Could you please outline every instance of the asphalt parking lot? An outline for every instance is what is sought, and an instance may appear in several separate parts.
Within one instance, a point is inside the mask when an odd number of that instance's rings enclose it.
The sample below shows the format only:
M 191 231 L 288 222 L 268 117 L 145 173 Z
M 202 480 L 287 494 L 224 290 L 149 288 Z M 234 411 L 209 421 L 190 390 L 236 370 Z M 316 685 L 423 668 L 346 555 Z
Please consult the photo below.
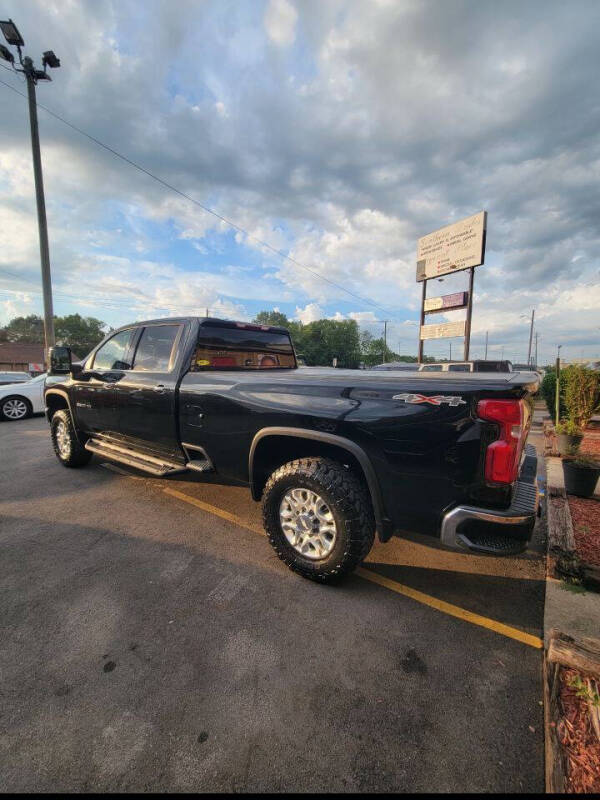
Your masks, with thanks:
M 520 558 L 498 559 L 449 553 L 428 546 L 424 538 L 398 539 L 374 548 L 362 572 L 336 587 L 319 586 L 295 576 L 278 560 L 261 532 L 260 509 L 244 487 L 219 485 L 208 477 L 183 475 L 157 481 L 95 460 L 83 470 L 65 470 L 53 456 L 46 419 L 38 417 L 19 423 L 0 423 L 0 791 L 543 791 L 542 661 L 539 646 L 543 623 L 544 573 L 540 542 Z

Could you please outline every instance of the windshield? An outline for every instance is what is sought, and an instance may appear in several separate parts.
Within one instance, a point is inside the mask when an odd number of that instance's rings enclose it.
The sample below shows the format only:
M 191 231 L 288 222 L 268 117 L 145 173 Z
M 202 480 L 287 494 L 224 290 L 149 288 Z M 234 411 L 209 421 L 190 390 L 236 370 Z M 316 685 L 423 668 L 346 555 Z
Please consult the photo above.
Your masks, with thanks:
M 39 383 L 44 382 L 47 376 L 47 373 L 43 373 L 28 381 L 31 383 Z
M 5 373 L 0 373 L 0 379 L 11 382 L 14 381 L 29 381 L 31 376 L 27 373 L 21 372 L 7 372 Z

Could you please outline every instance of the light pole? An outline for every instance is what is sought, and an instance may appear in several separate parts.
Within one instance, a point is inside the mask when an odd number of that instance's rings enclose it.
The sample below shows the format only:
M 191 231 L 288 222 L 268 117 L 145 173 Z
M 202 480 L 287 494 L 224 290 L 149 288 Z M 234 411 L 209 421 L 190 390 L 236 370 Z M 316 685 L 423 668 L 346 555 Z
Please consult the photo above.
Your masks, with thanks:
M 0 45 L 0 57 L 10 63 L 16 71 L 24 74 L 27 81 L 33 163 L 37 208 L 44 310 L 45 360 L 49 367 L 49 348 L 55 345 L 52 291 L 47 224 L 41 160 L 35 86 L 39 80 L 52 80 L 47 73 L 47 67 L 54 68 L 60 67 L 60 61 L 51 50 L 43 53 L 42 62 L 45 69 L 41 70 L 36 69 L 31 58 L 27 56 L 23 57 L 22 52 L 24 41 L 13 21 L 11 19 L 0 22 L 0 28 L 8 44 L 16 47 L 21 68 L 15 67 L 14 56 L 10 50 L 3 45 Z

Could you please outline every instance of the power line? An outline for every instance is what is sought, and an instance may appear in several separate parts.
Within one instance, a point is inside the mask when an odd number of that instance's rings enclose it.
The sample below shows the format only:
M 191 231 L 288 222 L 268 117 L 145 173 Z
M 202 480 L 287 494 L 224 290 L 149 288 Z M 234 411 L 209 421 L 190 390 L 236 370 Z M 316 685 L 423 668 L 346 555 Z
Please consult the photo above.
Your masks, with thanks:
M 53 117 L 139 171 L 180 196 L 193 203 L 207 213 L 244 235 L 248 238 L 282 258 L 301 268 L 357 300 L 377 308 L 387 314 L 392 313 L 373 301 L 354 293 L 343 286 L 322 275 L 315 270 L 303 264 L 296 259 L 271 245 L 222 215 L 201 203 L 186 193 L 151 172 L 147 169 L 72 123 L 40 103 L 35 104 Z M 25 98 L 26 95 L 13 86 L 0 79 L 1 84 Z

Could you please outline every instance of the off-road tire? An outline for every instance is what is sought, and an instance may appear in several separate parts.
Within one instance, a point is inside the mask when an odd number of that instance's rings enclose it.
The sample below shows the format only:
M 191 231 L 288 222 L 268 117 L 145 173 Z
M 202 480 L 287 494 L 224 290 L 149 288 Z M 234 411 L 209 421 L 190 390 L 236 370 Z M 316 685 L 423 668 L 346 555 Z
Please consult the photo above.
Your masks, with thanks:
M 288 462 L 274 471 L 265 485 L 262 500 L 263 524 L 270 542 L 278 556 L 290 569 L 306 578 L 324 583 L 332 583 L 355 570 L 367 555 L 373 545 L 375 525 L 371 502 L 364 485 L 356 474 L 337 461 L 323 457 L 307 457 Z M 319 494 L 330 508 L 336 523 L 336 540 L 332 551 L 323 559 L 313 560 L 302 555 L 287 540 L 281 526 L 280 517 L 280 506 L 284 493 L 293 488 L 307 488 Z
M 3 398 L 0 402 L 0 418 L 9 421 L 20 421 L 26 419 L 32 415 L 32 407 L 31 403 L 27 398 L 17 394 Z M 22 416 L 9 416 L 4 410 L 5 405 L 9 404 L 12 401 L 18 401 L 25 406 L 25 411 Z
M 84 448 L 83 444 L 78 437 L 69 411 L 64 408 L 55 412 L 52 418 L 51 425 L 51 435 L 54 451 L 61 464 L 66 467 L 73 468 L 84 466 L 88 464 L 93 454 Z M 70 446 L 68 454 L 62 453 L 57 440 L 57 432 L 62 424 L 65 430 Z

